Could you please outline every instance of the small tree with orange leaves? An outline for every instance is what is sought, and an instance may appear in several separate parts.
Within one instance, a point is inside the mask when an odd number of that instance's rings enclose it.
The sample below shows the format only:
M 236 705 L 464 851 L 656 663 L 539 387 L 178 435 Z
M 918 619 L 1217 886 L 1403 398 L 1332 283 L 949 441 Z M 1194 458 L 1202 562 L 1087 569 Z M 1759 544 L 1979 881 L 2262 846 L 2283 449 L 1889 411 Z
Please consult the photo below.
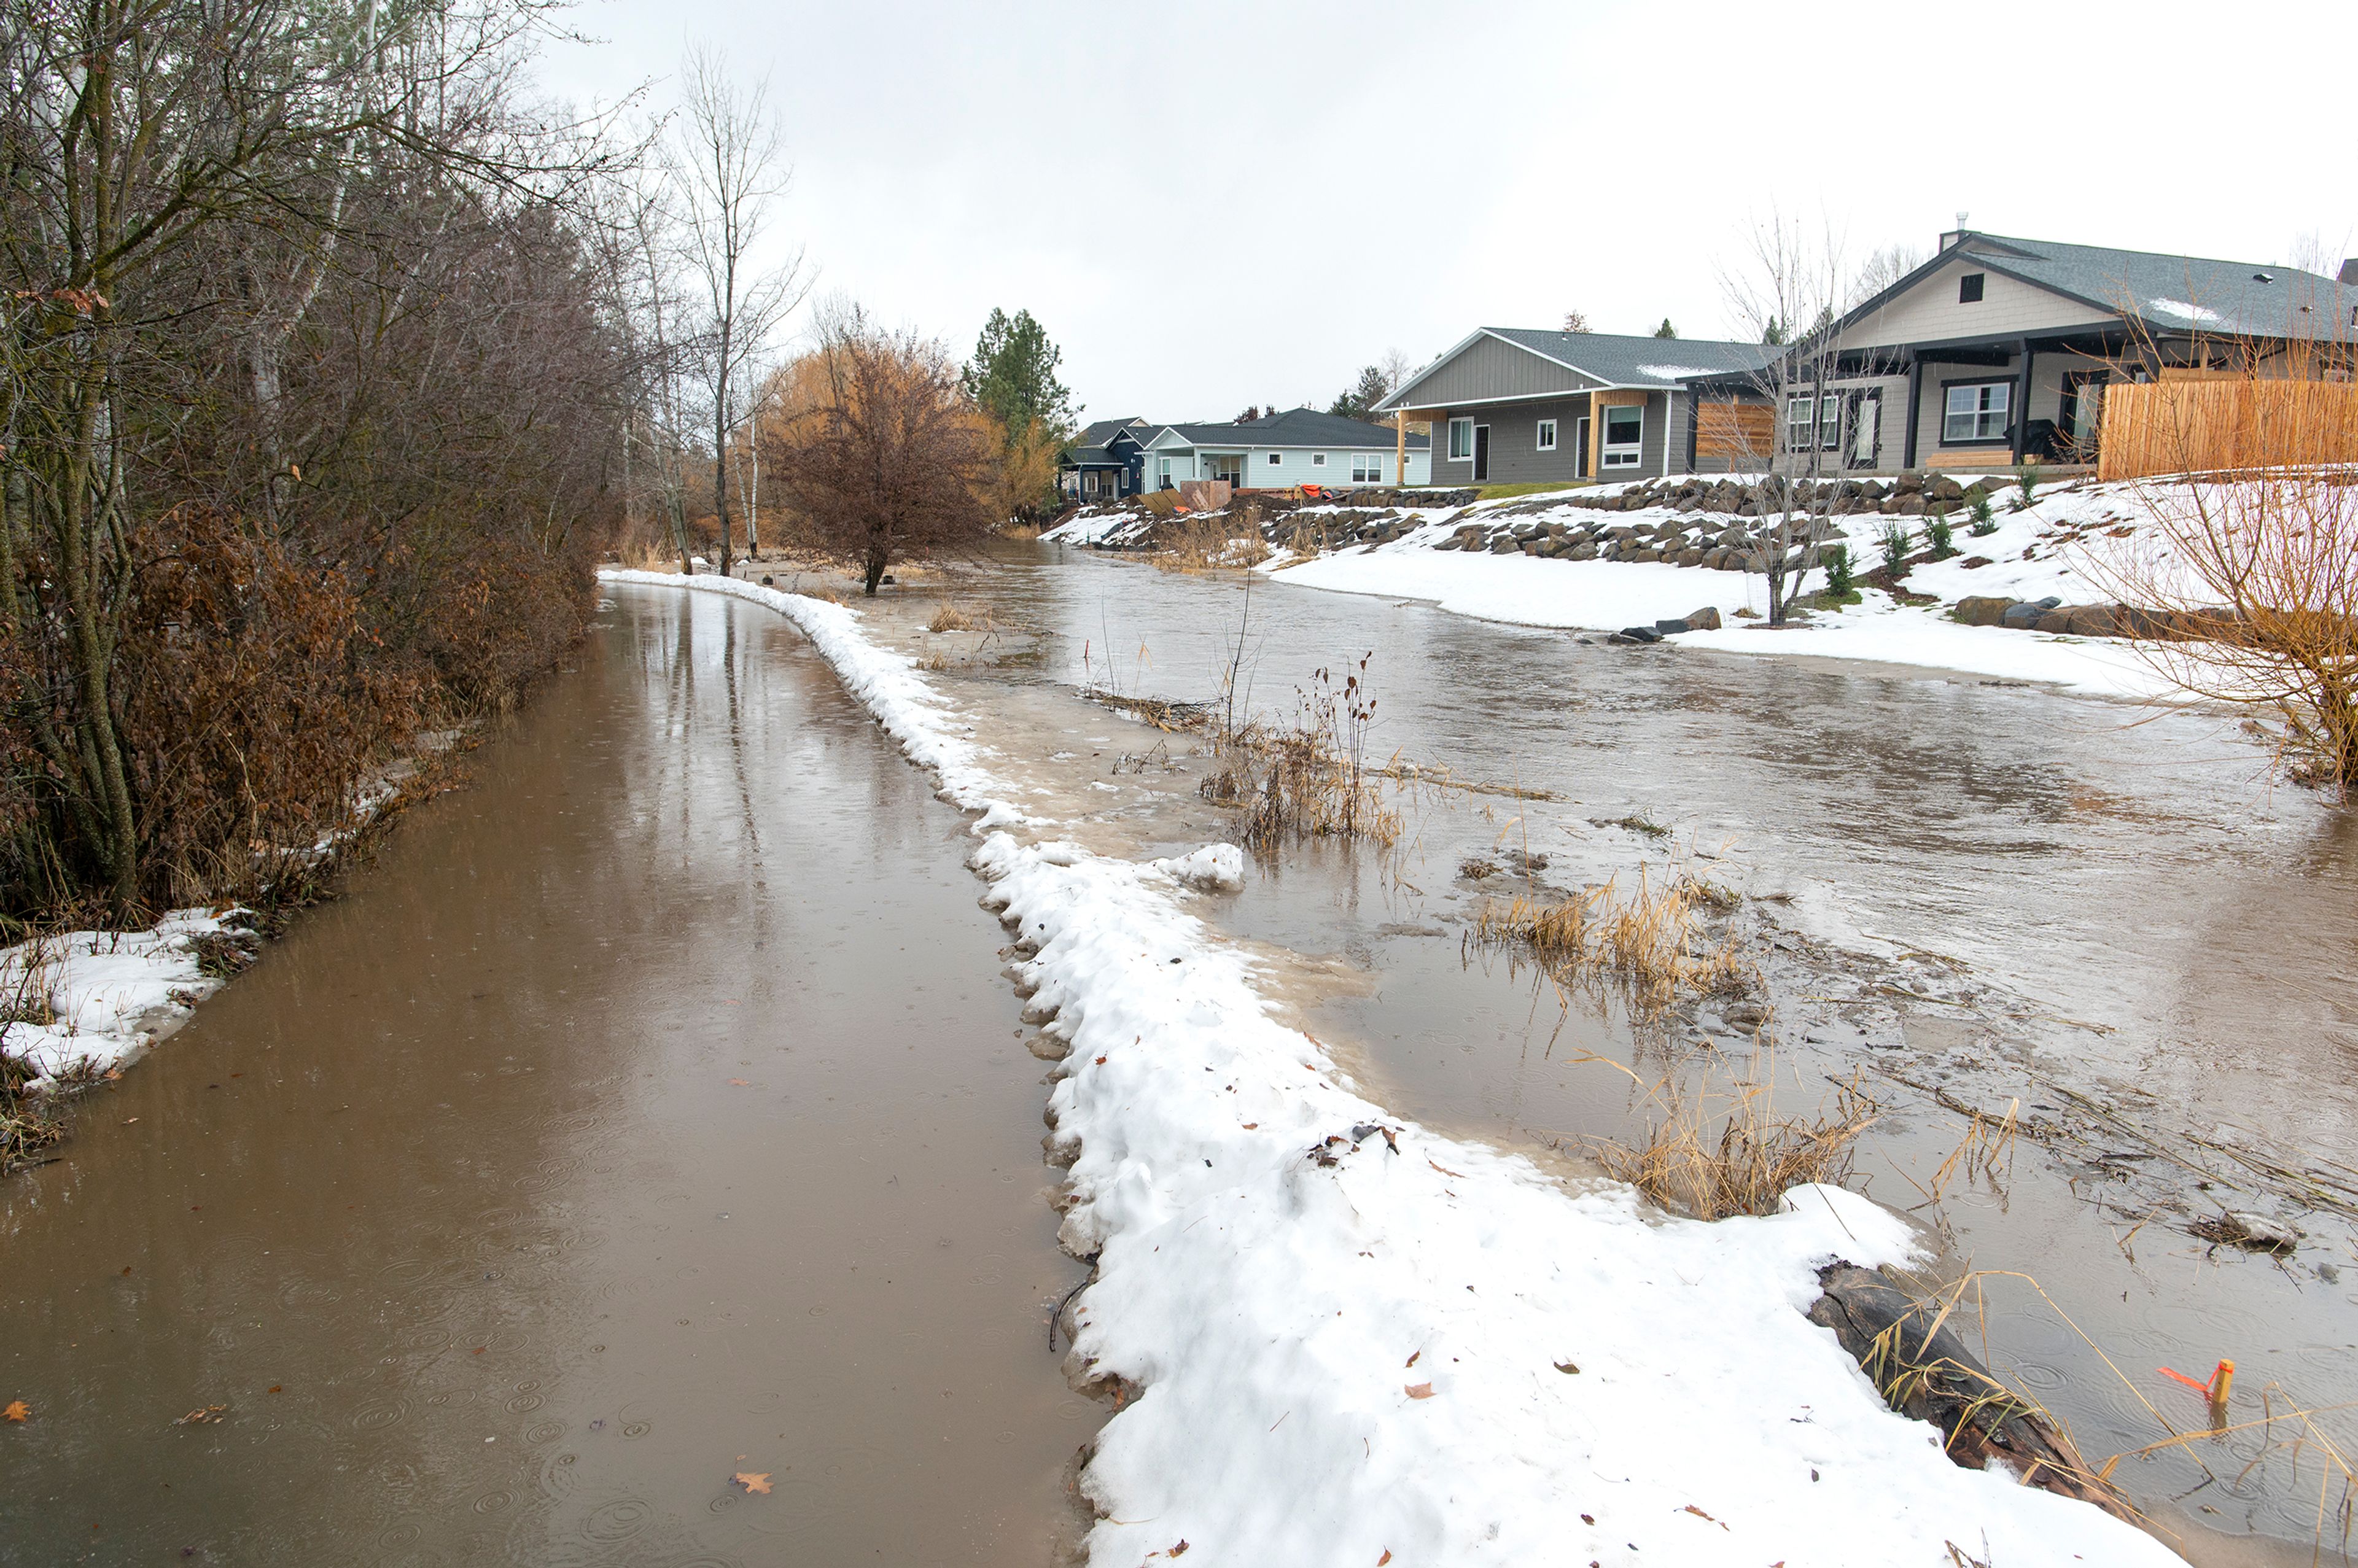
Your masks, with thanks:
M 2104 427 L 2106 442 L 2134 438 L 2177 472 L 2128 481 L 2156 526 L 2085 554 L 2085 572 L 2131 609 L 2126 629 L 2149 634 L 2137 644 L 2155 670 L 2182 690 L 2241 708 L 2274 743 L 2288 775 L 2346 798 L 2358 784 L 2358 470 L 2346 459 L 2358 451 L 2358 401 L 2349 345 L 2293 341 L 2198 346 L 2203 378 L 2115 388 Z M 2162 356 L 2148 343 L 2149 363 Z
M 858 564 L 871 597 L 893 562 L 981 544 L 994 522 L 990 501 L 1000 475 L 990 422 L 961 390 L 957 372 L 941 344 L 911 331 L 882 330 L 854 305 L 824 311 L 817 349 L 797 366 L 777 416 L 763 426 L 769 460 L 790 503 L 794 539 L 806 548 Z

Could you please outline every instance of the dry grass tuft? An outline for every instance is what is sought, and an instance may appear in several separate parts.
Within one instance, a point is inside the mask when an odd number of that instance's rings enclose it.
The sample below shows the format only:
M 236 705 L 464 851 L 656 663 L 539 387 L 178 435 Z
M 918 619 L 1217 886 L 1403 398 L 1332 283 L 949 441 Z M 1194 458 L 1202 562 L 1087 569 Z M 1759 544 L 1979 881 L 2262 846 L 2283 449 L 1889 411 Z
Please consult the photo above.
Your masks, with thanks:
M 1558 903 L 1519 895 L 1509 902 L 1487 901 L 1476 914 L 1474 935 L 1477 942 L 1524 948 L 1559 979 L 1585 982 L 1608 977 L 1628 985 L 1633 1011 L 1647 1015 L 1671 1006 L 1682 992 L 1719 995 L 1742 994 L 1758 984 L 1758 975 L 1732 937 L 1711 948 L 1697 910 L 1732 908 L 1733 893 L 1686 874 L 1658 883 L 1642 866 L 1633 890 L 1624 896 L 1615 881 Z
M 22 1093 L 31 1073 L 6 1052 L 7 1036 L 16 1024 L 41 1026 L 56 1021 L 49 987 L 53 960 L 48 935 L 35 930 L 0 963 L 0 1172 L 4 1172 L 62 1139 L 63 1126 L 42 1112 L 36 1101 Z
M 1261 534 L 1259 509 L 1249 504 L 1240 517 L 1225 512 L 1190 515 L 1176 529 L 1166 532 L 1163 544 L 1152 557 L 1156 566 L 1165 570 L 1195 572 L 1247 568 L 1267 559 L 1272 551 Z
M 1326 668 L 1315 672 L 1312 690 L 1303 693 L 1293 726 L 1281 729 L 1257 722 L 1221 727 L 1213 745 L 1220 765 L 1198 788 L 1204 798 L 1245 808 L 1242 842 L 1258 855 L 1271 855 L 1285 842 L 1309 837 L 1337 837 L 1391 847 L 1403 834 L 1404 820 L 1384 797 L 1384 770 L 1370 763 L 1367 749 L 1376 705 L 1365 684 L 1370 653 L 1346 672 L 1339 686 Z
M 927 631 L 936 633 L 971 630 L 989 625 L 988 614 L 979 617 L 954 603 L 945 601 L 937 607 L 927 624 Z
M 1660 1112 L 1640 1144 L 1599 1138 L 1586 1141 L 1588 1149 L 1610 1175 L 1638 1188 L 1655 1203 L 1710 1221 L 1738 1215 L 1764 1216 L 1777 1213 L 1785 1192 L 1814 1182 L 1837 1185 L 1850 1174 L 1855 1140 L 1878 1116 L 1857 1075 L 1834 1086 L 1833 1105 L 1808 1117 L 1777 1115 L 1771 1087 L 1774 1059 L 1763 1052 L 1751 1076 L 1734 1085 L 1725 1103 L 1716 1106 L 1684 1084 L 1665 1080 L 1647 1091 Z

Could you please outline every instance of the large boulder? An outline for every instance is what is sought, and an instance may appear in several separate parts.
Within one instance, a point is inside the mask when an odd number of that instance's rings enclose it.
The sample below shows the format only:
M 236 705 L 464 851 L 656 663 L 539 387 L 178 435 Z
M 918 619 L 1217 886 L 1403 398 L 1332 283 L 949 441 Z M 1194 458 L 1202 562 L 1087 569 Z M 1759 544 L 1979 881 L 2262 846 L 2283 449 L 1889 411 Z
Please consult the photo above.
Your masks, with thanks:
M 2120 631 L 2114 606 L 2102 604 L 2064 607 L 2054 613 L 2062 617 L 2064 623 L 2062 630 L 2070 635 L 2092 637 L 2110 637 L 2119 635 Z
M 1621 629 L 1615 636 L 1628 643 L 1658 643 L 1662 640 L 1663 633 L 1654 626 L 1633 626 Z
M 1685 616 L 1683 624 L 1688 631 L 1714 631 L 1721 629 L 1723 625 L 1721 614 L 1715 607 L 1706 606 Z
M 2043 618 L 2061 605 L 2060 599 L 2050 597 L 2037 601 L 2018 602 L 2009 606 L 2002 614 L 2000 623 L 2006 628 L 2028 630 L 2038 629 Z
M 2017 601 L 2009 598 L 1991 596 L 1974 596 L 1962 599 L 1953 609 L 1953 619 L 1964 624 L 1981 626 L 2001 625 L 2006 611 Z

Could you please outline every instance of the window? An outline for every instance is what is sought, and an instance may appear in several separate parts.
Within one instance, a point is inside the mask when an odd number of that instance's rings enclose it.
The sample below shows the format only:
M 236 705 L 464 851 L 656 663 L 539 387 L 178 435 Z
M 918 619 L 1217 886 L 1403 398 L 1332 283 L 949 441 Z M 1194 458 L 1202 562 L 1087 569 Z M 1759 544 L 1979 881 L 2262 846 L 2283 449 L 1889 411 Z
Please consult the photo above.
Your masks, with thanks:
M 1639 465 L 1643 426 L 1643 408 L 1637 406 L 1617 406 L 1605 409 L 1603 467 L 1634 467 Z
M 1984 297 L 1985 274 L 1973 273 L 1961 276 L 1959 282 L 1959 303 L 1974 303 L 1982 301 Z
M 1474 441 L 1473 431 L 1474 421 L 1470 418 L 1453 418 L 1448 421 L 1448 459 L 1453 461 L 1470 460 L 1473 455 Z
M 1267 462 L 1271 466 L 1276 466 L 1282 464 L 1282 455 L 1278 452 L 1273 450 L 1268 453 Z
M 1158 477 L 1160 483 L 1159 487 L 1164 489 L 1173 488 L 1172 467 L 1173 460 L 1166 456 L 1158 459 L 1159 468 Z
M 1821 399 L 1819 411 L 1820 446 L 1822 450 L 1839 451 L 1841 445 L 1844 398 L 1839 394 L 1831 394 Z
M 1814 419 L 1814 400 L 1810 395 L 1790 397 L 1787 415 L 1786 447 L 1789 451 L 1805 451 L 1810 448 Z
M 1943 445 L 1993 442 L 2002 438 L 2007 429 L 2012 383 L 2005 381 L 1950 384 L 1946 387 L 1942 441 Z
M 1558 441 L 1558 421 L 1552 418 L 1538 420 L 1536 448 L 1539 451 L 1552 451 L 1557 449 Z
M 1351 479 L 1354 483 L 1379 484 L 1383 483 L 1383 469 L 1380 455 L 1361 453 L 1353 456 Z
M 1326 463 L 1326 454 L 1322 452 L 1313 454 L 1311 463 L 1313 467 L 1324 467 Z

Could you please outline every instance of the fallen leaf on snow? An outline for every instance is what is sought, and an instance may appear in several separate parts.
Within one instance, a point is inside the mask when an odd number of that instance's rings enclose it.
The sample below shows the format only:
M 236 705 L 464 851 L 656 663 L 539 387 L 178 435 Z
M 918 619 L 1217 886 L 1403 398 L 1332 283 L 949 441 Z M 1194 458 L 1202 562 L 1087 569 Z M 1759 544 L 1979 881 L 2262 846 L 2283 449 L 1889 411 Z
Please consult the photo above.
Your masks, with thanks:
M 1555 1370 L 1566 1375 L 1576 1375 L 1580 1370 L 1577 1365 L 1570 1361 L 1553 1362 Z
M 1710 1522 L 1719 1524 L 1723 1530 L 1727 1530 L 1728 1527 L 1694 1505 L 1686 1505 L 1682 1510 Z
M 1422 1353 L 1421 1349 L 1410 1357 L 1403 1366 L 1412 1368 L 1421 1357 Z
M 1434 1391 L 1430 1382 L 1404 1386 L 1405 1393 L 1412 1400 L 1425 1400 L 1434 1397 Z
M 0 1418 L 12 1422 L 22 1422 L 27 1420 L 31 1412 L 31 1408 L 23 1399 L 10 1400 L 5 1407 L 0 1407 Z
M 769 1473 L 752 1473 L 740 1471 L 733 1474 L 732 1480 L 742 1487 L 749 1494 L 771 1494 L 773 1489 Z
M 1440 1166 L 1428 1158 L 1428 1164 L 1443 1174 L 1459 1179 L 1465 1179 L 1462 1174 Z
M 1392 1555 L 1388 1548 L 1383 1550 L 1381 1554 L 1377 1563 L 1377 1568 L 1382 1568 L 1391 1561 Z

